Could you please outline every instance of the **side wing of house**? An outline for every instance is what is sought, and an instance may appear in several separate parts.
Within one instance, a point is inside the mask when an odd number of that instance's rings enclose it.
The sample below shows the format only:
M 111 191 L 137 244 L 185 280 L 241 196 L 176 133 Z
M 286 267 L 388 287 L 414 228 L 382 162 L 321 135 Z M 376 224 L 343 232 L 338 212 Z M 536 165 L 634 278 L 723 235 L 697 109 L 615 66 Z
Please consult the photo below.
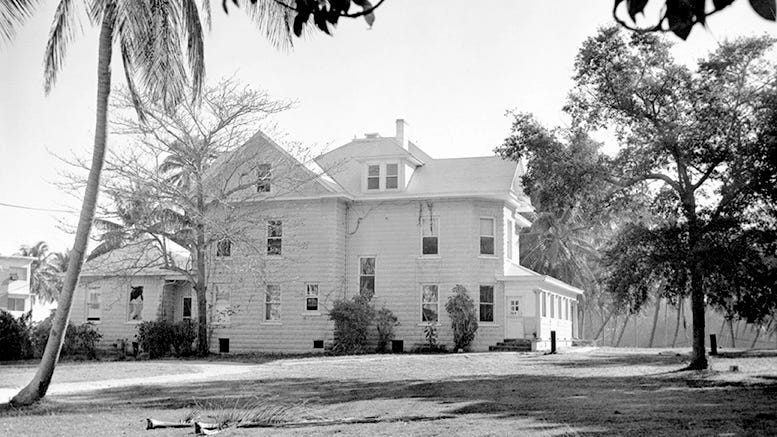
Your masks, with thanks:
M 14 256 L 10 256 L 4 257 L 0 256 L 0 308 L 9 312 L 15 317 L 21 316 L 32 309 L 31 282 L 31 264 L 34 258 Z

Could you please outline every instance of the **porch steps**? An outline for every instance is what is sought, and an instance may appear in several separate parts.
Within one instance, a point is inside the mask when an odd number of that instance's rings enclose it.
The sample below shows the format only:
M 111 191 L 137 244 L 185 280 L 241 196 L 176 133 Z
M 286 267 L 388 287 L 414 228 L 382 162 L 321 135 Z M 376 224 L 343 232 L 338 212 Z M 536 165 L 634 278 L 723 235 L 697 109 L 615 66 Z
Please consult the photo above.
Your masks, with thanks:
M 532 348 L 532 341 L 528 339 L 504 339 L 504 342 L 499 342 L 493 346 L 489 346 L 489 351 L 499 351 L 522 352 L 530 352 Z

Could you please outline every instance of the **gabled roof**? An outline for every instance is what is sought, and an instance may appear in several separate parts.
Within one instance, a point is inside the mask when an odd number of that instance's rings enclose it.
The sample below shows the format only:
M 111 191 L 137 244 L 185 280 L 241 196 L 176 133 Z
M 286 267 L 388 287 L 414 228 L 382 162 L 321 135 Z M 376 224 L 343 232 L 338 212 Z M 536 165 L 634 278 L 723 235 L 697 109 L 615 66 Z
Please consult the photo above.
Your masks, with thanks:
M 82 269 L 81 276 L 176 276 L 181 274 L 166 266 L 164 255 L 157 244 L 151 241 L 131 242 L 123 247 L 111 251 L 86 262 Z M 188 257 L 175 253 L 170 254 L 173 265 L 182 269 L 190 268 Z
M 416 170 L 406 190 L 407 194 L 435 194 L 468 193 L 472 194 L 485 193 L 493 193 L 510 190 L 516 173 L 516 163 L 495 157 L 474 157 L 470 158 L 436 159 L 427 162 L 423 167 Z

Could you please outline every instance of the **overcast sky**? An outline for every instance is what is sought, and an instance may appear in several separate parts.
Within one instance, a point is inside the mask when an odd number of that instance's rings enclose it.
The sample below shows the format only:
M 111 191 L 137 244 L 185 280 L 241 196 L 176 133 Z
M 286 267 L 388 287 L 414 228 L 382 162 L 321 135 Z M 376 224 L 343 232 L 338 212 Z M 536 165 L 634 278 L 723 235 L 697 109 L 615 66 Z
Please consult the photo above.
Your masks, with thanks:
M 277 117 L 278 125 L 291 139 L 298 140 L 318 150 L 331 149 L 369 131 L 393 136 L 395 118 L 404 118 L 410 123 L 410 137 L 435 158 L 489 155 L 508 133 L 509 120 L 503 115 L 508 108 L 531 112 L 549 126 L 566 124 L 561 109 L 569 89 L 574 57 L 582 41 L 600 26 L 609 23 L 612 0 L 506 1 L 475 2 L 460 0 L 388 0 L 376 11 L 377 19 L 371 30 L 362 19 L 341 21 L 332 38 L 320 33 L 296 42 L 293 50 L 283 53 L 272 48 L 236 7 L 225 17 L 219 1 L 213 1 L 213 28 L 206 40 L 206 76 L 212 80 L 232 75 L 253 86 L 264 88 L 274 97 L 297 100 L 295 108 Z M 10 44 L 0 49 L 0 254 L 12 254 L 21 245 L 46 240 L 54 251 L 71 246 L 73 237 L 57 229 L 58 220 L 76 222 L 72 215 L 58 212 L 25 210 L 1 205 L 8 204 L 55 210 L 80 209 L 80 205 L 53 186 L 65 166 L 52 155 L 86 154 L 92 145 L 96 88 L 97 30 L 86 26 L 71 43 L 60 78 L 49 96 L 43 94 L 42 57 L 56 1 L 48 1 Z M 709 20 L 709 30 L 695 28 L 687 42 L 678 42 L 675 54 L 682 61 L 691 64 L 728 36 L 768 33 L 777 37 L 777 26 L 756 16 L 742 0 Z M 113 84 L 121 84 L 124 80 L 119 57 L 114 55 Z

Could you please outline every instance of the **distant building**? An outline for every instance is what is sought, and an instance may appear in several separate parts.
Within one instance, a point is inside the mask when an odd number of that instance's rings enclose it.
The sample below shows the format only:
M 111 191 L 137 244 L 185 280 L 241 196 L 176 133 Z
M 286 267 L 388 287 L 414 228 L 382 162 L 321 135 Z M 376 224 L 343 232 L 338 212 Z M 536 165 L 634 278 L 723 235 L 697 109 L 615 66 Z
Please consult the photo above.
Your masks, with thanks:
M 259 183 L 245 188 L 264 197 L 258 202 L 243 202 L 233 207 L 255 209 L 265 219 L 252 230 L 250 243 L 225 241 L 213 246 L 213 267 L 209 280 L 209 303 L 212 316 L 211 347 L 213 351 L 311 352 L 332 341 L 332 324 L 326 313 L 334 299 L 369 294 L 377 307 L 387 306 L 399 319 L 394 338 L 403 342 L 405 349 L 424 342 L 424 327 L 438 325 L 439 342 L 450 345 L 453 337 L 444 307 L 454 285 L 463 284 L 476 303 L 480 327 L 472 348 L 483 351 L 505 339 L 520 339 L 535 349 L 548 349 L 551 330 L 563 346 L 577 336 L 577 298 L 583 291 L 561 281 L 533 272 L 519 264 L 518 232 L 531 223 L 521 214 L 533 210 L 521 187 L 522 164 L 493 157 L 434 159 L 408 139 L 408 125 L 397 119 L 395 136 L 387 137 L 369 133 L 315 159 L 315 163 L 303 166 L 260 131 L 230 156 L 220 161 L 211 176 L 216 179 L 240 173 L 243 165 L 259 170 Z M 86 265 L 72 311 L 72 321 L 98 323 L 106 341 L 114 341 L 117 336 L 130 337 L 138 321 L 163 317 L 173 321 L 196 316 L 196 299 L 183 277 L 155 266 L 118 275 L 99 266 L 100 258 Z
M 32 257 L 12 256 L 0 256 L 0 309 L 10 312 L 13 316 L 18 317 L 31 310 L 33 305 L 31 293 L 31 265 L 34 260 Z

